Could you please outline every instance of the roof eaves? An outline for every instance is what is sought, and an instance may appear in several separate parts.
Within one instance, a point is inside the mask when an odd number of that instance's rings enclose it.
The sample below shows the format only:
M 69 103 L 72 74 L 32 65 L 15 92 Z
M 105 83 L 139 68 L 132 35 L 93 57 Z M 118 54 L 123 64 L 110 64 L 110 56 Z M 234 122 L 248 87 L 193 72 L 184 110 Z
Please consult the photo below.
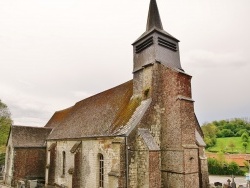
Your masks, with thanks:
M 131 133 L 141 120 L 145 113 L 151 103 L 152 99 L 150 97 L 149 99 L 142 101 L 140 106 L 138 106 L 129 120 L 127 124 L 115 133 L 115 135 L 116 135 L 123 136 L 121 135 L 127 136 Z
M 199 146 L 201 146 L 205 147 L 206 145 L 206 144 L 201 136 L 197 130 L 195 128 L 195 135 L 196 141 Z
M 144 129 L 140 128 L 138 130 L 138 136 L 139 134 L 142 138 L 144 142 L 148 148 L 149 151 L 159 151 L 160 149 L 160 148 L 155 141 L 152 135 L 148 129 Z

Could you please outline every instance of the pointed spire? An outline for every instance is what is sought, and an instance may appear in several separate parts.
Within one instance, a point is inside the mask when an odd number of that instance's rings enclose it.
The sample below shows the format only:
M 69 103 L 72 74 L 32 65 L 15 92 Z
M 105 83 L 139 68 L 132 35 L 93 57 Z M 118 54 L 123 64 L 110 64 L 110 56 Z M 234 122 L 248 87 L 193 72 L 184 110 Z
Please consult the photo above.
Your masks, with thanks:
M 157 5 L 156 0 L 151 0 L 150 3 L 148 15 L 147 26 L 146 31 L 148 31 L 153 28 L 155 27 L 159 29 L 163 30 L 163 28 L 160 16 Z

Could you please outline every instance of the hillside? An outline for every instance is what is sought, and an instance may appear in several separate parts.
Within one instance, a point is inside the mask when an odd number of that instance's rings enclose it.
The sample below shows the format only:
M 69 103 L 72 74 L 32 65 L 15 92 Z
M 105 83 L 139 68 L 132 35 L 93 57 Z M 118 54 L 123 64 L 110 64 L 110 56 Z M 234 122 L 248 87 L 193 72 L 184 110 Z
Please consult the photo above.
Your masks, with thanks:
M 210 123 L 206 123 L 201 126 L 202 129 L 204 134 L 204 141 L 206 142 L 207 146 L 207 148 L 211 148 L 215 146 L 217 144 L 217 146 L 218 147 L 219 147 L 219 143 L 218 145 L 217 142 L 219 137 L 220 138 L 239 137 L 240 137 L 244 134 L 247 134 L 247 137 L 250 133 L 250 124 L 249 119 L 244 119 L 237 118 L 229 120 L 214 121 Z M 236 141 L 237 143 L 237 138 Z
M 216 139 L 217 141 L 215 145 L 211 147 L 207 148 L 207 151 L 212 152 L 218 152 L 235 153 L 245 153 L 245 149 L 242 144 L 243 143 L 241 137 L 228 137 L 224 138 L 218 138 Z M 246 153 L 250 153 L 250 144 L 249 142 L 246 148 Z

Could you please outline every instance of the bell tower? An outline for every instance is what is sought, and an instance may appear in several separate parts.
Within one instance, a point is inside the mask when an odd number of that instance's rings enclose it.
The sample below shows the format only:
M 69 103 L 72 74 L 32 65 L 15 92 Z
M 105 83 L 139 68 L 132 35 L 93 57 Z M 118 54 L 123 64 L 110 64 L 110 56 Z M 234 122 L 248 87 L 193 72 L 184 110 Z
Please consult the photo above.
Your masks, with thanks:
M 178 45 L 179 40 L 174 37 L 165 31 L 164 31 L 161 20 L 157 5 L 156 0 L 151 0 L 150 2 L 147 23 L 146 30 L 133 44 L 133 57 L 134 65 L 133 69 L 134 79 L 134 95 L 141 95 L 145 91 L 151 88 L 151 71 L 149 67 L 152 67 L 156 63 L 160 63 L 168 67 L 176 69 L 183 71 L 180 61 L 179 48 L 179 43 Z
M 191 87 L 191 82 L 192 76 L 185 73 L 181 66 L 179 48 L 179 40 L 165 31 L 162 24 L 156 0 L 150 0 L 146 30 L 133 44 L 133 91 L 134 96 L 138 96 L 143 99 L 152 98 L 151 106 L 145 119 L 140 126 L 149 130 L 156 142 L 160 148 L 160 166 L 162 187 L 174 188 L 178 187 L 185 188 L 193 187 L 191 188 L 207 187 L 208 177 L 207 167 L 205 154 L 203 153 L 204 145 L 198 145 L 196 133 L 200 128 L 199 124 L 196 118 L 194 110 L 194 102 L 192 98 Z

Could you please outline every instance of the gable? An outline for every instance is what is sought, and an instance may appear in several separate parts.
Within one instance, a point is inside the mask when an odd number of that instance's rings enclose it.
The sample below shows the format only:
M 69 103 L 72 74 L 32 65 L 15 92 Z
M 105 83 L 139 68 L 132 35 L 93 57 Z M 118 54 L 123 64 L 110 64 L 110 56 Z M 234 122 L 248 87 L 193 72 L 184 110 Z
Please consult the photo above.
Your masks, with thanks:
M 48 136 L 52 129 L 51 128 L 37 127 L 18 126 L 12 126 L 11 129 L 11 134 L 13 147 L 45 147 L 45 144 L 47 136 Z

